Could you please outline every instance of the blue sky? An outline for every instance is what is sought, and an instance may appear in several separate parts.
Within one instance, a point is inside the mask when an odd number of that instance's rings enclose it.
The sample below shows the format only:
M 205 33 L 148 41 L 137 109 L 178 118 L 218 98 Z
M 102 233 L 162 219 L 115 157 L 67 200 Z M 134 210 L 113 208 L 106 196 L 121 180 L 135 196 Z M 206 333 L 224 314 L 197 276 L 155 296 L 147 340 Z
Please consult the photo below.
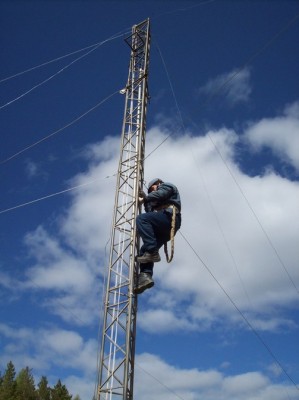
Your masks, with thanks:
M 293 1 L 2 1 L 0 5 L 1 49 L 0 92 L 1 142 L 0 154 L 1 192 L 0 204 L 1 234 L 0 283 L 1 287 L 0 370 L 4 371 L 8 361 L 13 360 L 17 370 L 27 365 L 32 368 L 37 381 L 45 374 L 53 385 L 60 377 L 73 394 L 79 394 L 82 400 L 91 400 L 96 382 L 99 326 L 102 314 L 103 278 L 107 264 L 107 253 L 113 207 L 124 103 L 124 99 L 119 92 L 126 84 L 130 53 L 123 39 L 130 34 L 133 25 L 150 17 L 152 36 L 149 83 L 151 99 L 148 110 L 146 151 L 145 178 L 160 177 L 177 185 L 181 193 L 183 205 L 182 235 L 176 235 L 174 260 L 169 266 L 164 261 L 155 267 L 155 287 L 140 296 L 137 327 L 135 393 L 138 399 L 286 400 L 298 398 L 299 376 L 298 310 L 299 302 L 298 240 L 299 226 L 299 88 L 298 69 L 299 2 Z

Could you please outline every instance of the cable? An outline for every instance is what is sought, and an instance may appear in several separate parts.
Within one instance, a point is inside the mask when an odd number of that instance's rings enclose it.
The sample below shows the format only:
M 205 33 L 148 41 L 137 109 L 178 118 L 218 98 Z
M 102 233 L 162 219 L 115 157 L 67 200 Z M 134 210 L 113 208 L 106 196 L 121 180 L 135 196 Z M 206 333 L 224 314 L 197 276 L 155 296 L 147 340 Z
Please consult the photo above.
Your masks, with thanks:
M 264 340 L 259 334 L 254 327 L 246 317 L 240 309 L 232 299 L 224 288 L 212 272 L 206 263 L 204 262 L 183 233 L 179 231 L 180 234 L 193 252 L 198 259 L 202 264 L 219 287 L 243 319 L 247 325 L 266 349 L 276 363 L 281 369 L 288 378 L 294 385 L 297 390 L 299 390 L 299 388 L 295 382 L 289 374 Z
M 85 183 L 71 187 L 72 188 L 65 189 L 61 191 L 44 196 L 37 199 L 32 200 L 6 209 L 0 210 L 0 214 L 3 214 L 16 209 L 47 199 L 76 189 L 89 185 L 99 180 L 103 179 L 112 178 L 110 177 L 117 175 L 115 174 L 113 175 L 107 176 L 103 178 L 94 179 Z
M 62 56 L 43 63 L 20 72 L 2 79 L 1 78 L 0 83 L 7 81 L 13 78 L 17 77 L 34 70 L 42 67 L 60 60 L 70 56 L 78 53 L 82 51 L 87 50 L 94 47 L 98 46 L 101 42 L 94 44 L 78 50 L 67 54 Z
M 253 209 L 233 174 L 232 173 L 216 145 L 213 141 L 210 135 L 208 135 L 220 157 L 226 166 L 238 188 L 245 199 L 248 205 L 265 235 L 271 247 L 275 253 L 280 263 L 283 267 L 296 291 L 299 293 L 298 289 L 295 284 L 279 254 L 276 249 Z M 118 92 L 114 92 L 114 93 L 80 116 L 65 126 L 47 136 L 22 150 L 16 153 L 10 157 L 0 162 L 1 165 L 8 161 L 52 136 L 73 124 Z M 159 47 L 157 46 L 161 59 L 163 63 L 175 102 L 181 121 L 184 132 L 185 128 L 182 116 L 175 94 L 165 62 Z M 266 48 L 296 20 L 299 18 L 299 13 L 265 45 L 251 57 L 248 60 L 252 60 Z M 65 192 L 63 191 L 35 200 L 4 210 L 3 209 L 0 213 L 6 212 L 47 198 Z M 247 62 L 240 69 L 214 92 L 214 96 L 217 93 L 230 81 L 246 66 Z M 169 137 L 173 135 L 171 132 L 165 139 L 144 158 L 145 159 L 154 153 Z M 210 101 L 213 96 L 208 99 Z
M 229 77 L 226 81 L 213 91 L 206 101 L 202 106 L 206 106 L 211 100 L 213 98 L 226 86 L 240 73 L 241 73 L 244 68 L 255 59 L 263 52 L 275 41 L 299 18 L 299 14 L 295 15 L 290 21 L 288 21 L 286 25 L 281 28 L 278 32 L 259 49 L 251 56 L 246 60 L 242 66 L 238 68 L 234 74 Z
M 156 46 L 161 59 L 162 63 L 164 67 L 171 90 L 177 110 L 183 130 L 184 134 L 186 131 L 186 130 L 184 122 L 182 115 L 175 93 L 170 77 L 164 58 L 158 45 L 157 43 L 157 46 Z
M 122 36 L 122 34 L 117 36 L 113 36 L 101 42 L 101 43 L 97 45 L 86 53 L 77 58 L 62 68 L 54 74 L 34 86 L 30 89 L 20 95 L 12 100 L 8 101 L 5 105 L 0 106 L 0 110 L 4 108 L 18 100 L 22 98 L 37 88 L 41 86 L 55 77 L 59 74 L 66 70 L 68 68 L 75 63 L 88 55 L 94 51 L 107 42 Z
M 140 366 L 140 364 L 136 363 L 137 366 L 144 372 L 156 381 L 162 386 L 165 388 L 179 399 L 181 400 L 185 400 L 184 398 L 179 395 L 173 390 L 167 386 L 157 378 L 153 375 Z
M 192 155 L 196 165 L 202 181 L 205 194 L 206 194 L 211 210 L 217 224 L 219 230 L 224 242 L 231 259 L 234 267 L 236 271 L 244 293 L 247 298 L 248 302 L 248 304 L 252 305 L 252 303 L 242 278 L 236 261 L 228 241 L 226 236 L 222 227 L 214 206 L 213 201 L 208 191 L 204 177 L 202 174 L 200 169 L 196 163 L 195 157 L 192 149 L 191 148 Z
M 283 267 L 296 291 L 299 293 L 298 289 L 295 284 L 279 254 L 276 249 L 253 209 L 241 188 L 228 166 L 210 135 L 208 135 L 214 146 L 231 175 L 233 179 L 247 203 L 252 212 L 265 235 L 271 247 L 275 253 L 280 263 Z M 80 116 L 65 126 L 47 136 L 6 159 L 0 162 L 2 164 L 8 161 L 52 136 L 73 124 L 118 92 L 114 92 L 114 93 Z M 165 62 L 159 47 L 157 46 L 161 59 L 163 63 L 175 102 L 181 121 L 184 132 L 185 128 L 182 116 L 175 94 Z M 256 53 L 248 60 L 252 60 L 274 41 L 279 35 L 287 29 L 293 22 L 299 18 L 299 13 L 282 29 Z M 42 198 L 0 211 L 2 213 L 39 201 L 65 192 L 66 191 L 62 191 Z M 247 62 L 231 77 L 214 92 L 214 96 L 217 93 L 230 81 L 246 66 Z M 154 153 L 169 137 L 173 135 L 171 132 L 158 146 L 149 153 L 145 159 Z M 72 189 L 67 189 L 67 191 Z M 209 100 L 211 100 L 212 96 Z
M 256 214 L 254 210 L 246 196 L 223 157 L 215 142 L 213 140 L 209 132 L 207 135 L 233 179 L 237 187 L 246 201 L 249 207 L 262 230 L 270 246 L 273 250 L 279 262 L 285 271 L 292 285 L 295 289 L 299 295 L 299 290 L 296 285 L 287 268 L 280 256 L 278 252 L 265 229 Z M 216 95 L 246 67 L 248 63 L 252 61 L 268 47 L 288 28 L 299 18 L 299 14 L 298 14 L 293 18 L 276 34 L 257 51 L 250 57 L 247 60 L 233 75 L 217 88 L 216 88 L 203 105 L 207 105 L 212 99 Z M 174 100 L 181 122 L 181 126 L 185 134 L 186 131 L 181 111 L 179 107 L 175 94 L 165 62 L 160 49 L 157 44 L 157 48 L 161 58 L 169 83 Z M 173 133 L 170 133 L 150 154 L 157 150 L 169 137 L 173 135 Z
M 206 106 L 216 95 L 220 93 L 223 88 L 230 82 L 251 62 L 267 48 L 276 40 L 299 18 L 299 14 L 297 14 L 271 38 L 259 49 L 244 62 L 242 66 L 238 68 L 234 74 L 230 76 L 230 77 L 214 90 L 207 100 L 202 106 Z M 156 47 L 161 58 L 162 63 L 164 67 L 174 100 L 181 122 L 182 129 L 185 133 L 185 129 L 184 122 L 182 116 L 175 94 L 172 83 L 171 82 L 169 73 L 167 69 L 166 64 L 159 47 L 157 41 Z M 169 137 L 173 135 L 173 133 L 170 133 L 157 148 L 163 144 Z M 156 150 L 154 149 L 151 153 L 152 153 Z
M 15 74 L 7 77 L 0 80 L 0 83 L 4 82 L 11 79 L 29 72 L 47 65 L 51 63 L 55 62 L 70 56 L 89 49 L 95 47 L 99 47 L 104 42 L 100 42 L 93 44 L 78 50 L 72 52 L 67 54 L 51 60 L 25 70 Z M 126 34 L 128 32 L 123 32 L 123 34 Z M 113 37 L 114 36 L 110 37 L 113 38 Z
M 224 293 L 229 299 L 233 305 L 240 314 L 249 327 L 250 327 L 257 336 L 280 367 L 285 373 L 295 386 L 298 390 L 298 388 L 295 383 L 285 370 L 281 365 L 274 355 L 271 350 L 259 335 L 254 329 L 253 327 L 237 306 L 233 301 L 225 290 L 217 280 L 207 266 L 200 258 L 191 245 L 183 235 L 182 235 L 198 258 L 202 263 L 216 282 L 220 287 Z M 70 188 L 66 190 L 47 196 L 44 197 L 40 199 L 30 202 L 23 204 L 25 205 L 51 197 L 85 185 L 89 184 L 91 183 L 85 183 L 87 184 L 80 185 L 76 187 Z M 10 209 L 2 211 L 0 213 L 11 210 L 22 206 L 20 205 L 21 206 L 14 207 Z M 92 110 L 92 109 L 87 112 L 87 113 L 83 114 L 83 116 Z M 168 139 L 166 138 L 160 145 Z M 226 82 L 227 84 L 232 78 Z M 155 150 L 150 153 L 151 155 Z M 96 105 L 93 109 L 97 107 Z M 172 136 L 170 134 L 168 137 Z M 60 131 L 53 133 L 54 134 L 58 132 Z M 233 75 L 236 76 L 237 74 Z M 66 127 L 69 126 L 68 124 Z M 64 129 L 63 127 L 61 130 Z M 42 139 L 45 140 L 46 138 Z M 39 143 L 38 141 L 36 144 Z M 34 146 L 29 146 L 32 147 Z
M 246 323 L 264 346 L 280 368 L 295 386 L 299 390 L 297 385 L 276 357 L 270 348 L 258 333 L 253 326 L 237 306 L 219 282 L 199 256 L 191 245 L 184 236 L 182 233 L 182 236 L 205 267 L 232 304 L 242 317 Z M 208 98 L 206 104 L 227 84 L 236 76 L 237 76 L 246 65 L 260 54 L 292 24 L 299 18 L 299 13 L 283 28 L 260 49 L 251 57 L 245 63 L 235 74 L 214 91 L 213 95 Z M 262 226 L 254 211 L 244 193 L 232 173 L 216 145 L 212 140 L 216 150 L 231 174 L 235 183 L 245 198 L 249 206 L 256 218 L 279 261 L 283 267 L 296 290 L 299 293 L 297 288 L 293 280 L 288 272 L 284 263 L 283 262 L 265 230 Z M 164 66 L 178 112 L 183 130 L 185 133 L 185 128 L 181 113 L 173 88 L 165 62 L 160 49 L 157 45 L 162 62 Z M 171 133 L 149 154 L 151 154 L 173 134 Z M 210 134 L 208 135 L 210 139 L 211 140 Z
M 180 108 L 178 104 L 177 100 L 172 83 L 170 77 L 169 72 L 168 74 L 168 69 L 166 68 L 166 64 L 163 57 L 160 49 L 157 42 L 156 47 L 157 49 L 164 67 L 166 75 L 167 75 L 168 82 L 170 86 L 173 98 L 174 98 L 175 105 L 180 118 L 181 126 L 183 130 L 183 132 L 186 132 L 186 130 L 181 112 Z M 171 133 L 157 146 L 145 157 L 143 161 L 153 154 L 156 150 L 168 140 L 173 134 L 174 133 Z
M 77 122 L 85 116 L 97 108 L 108 100 L 116 94 L 119 93 L 119 89 L 102 100 L 94 106 L 64 126 L 46 136 L 30 145 L 17 152 L 9 157 L 5 159 L 0 161 L 0 165 L 4 164 L 14 158 L 37 145 L 53 136 Z
M 242 188 L 238 182 L 232 171 L 229 166 L 226 162 L 222 155 L 222 154 L 216 144 L 213 140 L 210 134 L 208 133 L 207 135 L 209 138 L 220 157 L 236 185 L 247 204 L 252 213 L 261 229 L 265 236 L 270 246 L 274 252 L 279 262 L 285 271 L 290 281 L 297 292 L 299 295 L 299 290 L 296 285 L 287 268 L 285 264 L 281 258 L 270 237 L 269 235 L 263 226 L 261 222 L 256 213 L 251 205 Z
M 205 0 L 207 1 L 203 1 L 198 4 L 194 4 L 194 5 L 182 8 L 179 8 L 171 11 L 167 11 L 160 14 L 156 16 L 152 17 L 153 19 L 158 18 L 162 16 L 168 15 L 171 14 L 178 12 L 181 12 L 188 11 L 191 9 L 192 9 L 208 4 L 215 2 L 217 0 Z

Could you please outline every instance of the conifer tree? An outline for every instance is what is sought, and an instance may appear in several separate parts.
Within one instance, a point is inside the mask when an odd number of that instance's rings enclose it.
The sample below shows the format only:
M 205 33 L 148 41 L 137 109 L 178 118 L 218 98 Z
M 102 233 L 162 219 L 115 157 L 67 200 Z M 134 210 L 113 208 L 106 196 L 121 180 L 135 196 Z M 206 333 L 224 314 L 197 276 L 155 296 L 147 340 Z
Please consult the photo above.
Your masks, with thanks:
M 38 387 L 37 391 L 38 395 L 38 400 L 51 400 L 51 389 L 48 385 L 48 382 L 47 377 L 43 376 L 42 375 L 40 382 L 38 383 Z
M 62 385 L 60 378 L 57 383 L 51 391 L 51 400 L 70 400 L 72 399 L 72 395 L 70 395 L 65 385 Z
M 28 366 L 21 370 L 17 376 L 16 381 L 17 385 L 16 389 L 16 393 L 15 400 L 37 400 L 37 395 L 35 387 L 34 378 L 31 371 Z
M 10 361 L 3 376 L 0 370 L 0 400 L 73 400 L 81 400 L 80 396 L 76 395 L 74 398 L 68 391 L 65 385 L 62 384 L 60 379 L 58 380 L 56 385 L 52 388 L 48 385 L 48 380 L 46 376 L 42 376 L 36 388 L 32 371 L 28 366 L 24 368 L 16 375 L 14 364 Z
M 7 365 L 6 371 L 5 372 L 2 378 L 2 381 L 0 387 L 0 400 L 15 400 L 16 390 L 17 385 L 15 379 L 16 371 L 15 373 L 15 368 L 11 360 Z

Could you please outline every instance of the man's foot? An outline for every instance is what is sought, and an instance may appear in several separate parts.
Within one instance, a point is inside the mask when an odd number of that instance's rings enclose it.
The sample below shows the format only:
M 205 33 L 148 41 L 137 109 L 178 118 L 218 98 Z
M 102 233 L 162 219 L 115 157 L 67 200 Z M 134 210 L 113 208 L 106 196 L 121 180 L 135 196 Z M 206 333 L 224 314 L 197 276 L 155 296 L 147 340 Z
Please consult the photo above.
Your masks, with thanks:
M 134 293 L 136 294 L 140 294 L 144 292 L 145 290 L 150 288 L 154 286 L 154 282 L 150 274 L 145 272 L 141 272 L 138 277 L 138 281 L 137 285 L 134 289 Z
M 159 254 L 157 250 L 156 252 L 152 253 L 146 252 L 141 256 L 138 256 L 137 258 L 137 262 L 142 263 L 154 262 L 159 262 L 161 259 Z

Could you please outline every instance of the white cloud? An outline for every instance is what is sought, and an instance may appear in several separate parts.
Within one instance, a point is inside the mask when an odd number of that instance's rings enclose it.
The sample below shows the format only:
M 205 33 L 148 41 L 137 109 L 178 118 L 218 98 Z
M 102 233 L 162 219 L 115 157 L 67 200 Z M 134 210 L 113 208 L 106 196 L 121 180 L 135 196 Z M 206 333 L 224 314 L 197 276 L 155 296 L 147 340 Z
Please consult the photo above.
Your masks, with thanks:
M 240 70 L 233 70 L 227 73 L 219 75 L 216 77 L 210 80 L 204 85 L 198 89 L 198 92 L 211 96 L 221 90 L 225 93 L 228 103 L 232 105 L 248 101 L 252 90 L 250 84 L 250 69 L 247 67 Z
M 30 269 L 28 272 L 29 277 L 37 286 L 50 289 L 62 289 L 75 291 L 79 293 L 86 290 L 86 287 L 91 287 L 93 276 L 84 261 L 70 252 L 68 252 L 61 247 L 59 241 L 49 236 L 49 235 L 42 227 L 38 227 L 35 231 L 26 236 L 26 244 L 32 248 L 34 248 L 34 255 L 38 260 L 38 264 Z M 47 268 L 50 264 L 51 268 Z
M 258 151 L 264 147 L 270 148 L 276 156 L 280 157 L 283 161 L 293 166 L 299 172 L 299 102 L 295 102 L 285 108 L 283 115 L 275 118 L 265 118 L 251 125 L 245 132 L 245 136 L 252 148 Z
M 80 398 L 81 399 L 83 400 L 88 399 L 86 400 L 93 399 L 94 392 L 95 394 L 96 392 L 96 381 L 90 377 L 84 377 L 80 376 L 80 377 L 73 375 L 68 376 L 63 382 L 69 390 L 69 393 L 73 394 L 73 399 L 76 394 L 79 394 Z
M 105 256 L 105 245 L 109 239 L 112 217 L 114 196 L 116 181 L 114 174 L 117 173 L 119 152 L 119 138 L 106 137 L 102 142 L 87 146 L 86 150 L 83 153 L 84 157 L 88 159 L 89 164 L 87 172 L 78 175 L 70 182 L 71 186 L 83 185 L 90 181 L 95 183 L 82 187 L 78 192 L 73 193 L 71 206 L 61 222 L 61 233 L 69 245 L 93 263 L 97 258 Z
M 257 372 L 251 372 L 231 377 L 227 377 L 224 381 L 222 386 L 225 391 L 233 395 L 240 395 L 255 392 L 259 393 L 261 389 L 265 387 L 269 382 L 267 378 L 261 374 Z
M 78 351 L 82 346 L 83 341 L 79 334 L 75 332 L 67 331 L 56 330 L 49 333 L 47 333 L 47 337 L 44 337 L 46 343 L 45 344 L 49 349 L 49 350 L 55 352 L 53 353 L 58 353 L 64 356 L 69 353 L 73 353 Z
M 71 321 L 77 324 L 82 325 L 93 323 L 98 316 L 92 311 L 100 307 L 95 303 L 98 302 L 99 288 L 104 289 L 96 280 L 99 274 L 90 258 L 89 263 L 87 257 L 81 256 L 76 253 L 76 249 L 70 250 L 66 250 L 63 244 L 64 242 L 62 237 L 51 237 L 49 233 L 42 227 L 38 227 L 36 230 L 26 235 L 25 242 L 30 249 L 30 254 L 36 259 L 36 263 L 26 270 L 26 279 L 23 283 L 19 283 L 19 287 L 27 290 L 32 289 L 45 292 L 39 305 L 47 307 L 54 314 L 58 315 L 66 321 Z
M 177 397 L 186 400 L 197 400 L 198 398 L 226 400 L 235 398 L 245 400 L 259 399 L 268 400 L 284 400 L 287 392 L 289 400 L 295 400 L 297 395 L 297 389 L 290 385 L 281 385 L 272 383 L 268 377 L 263 372 L 253 371 L 235 375 L 225 374 L 217 369 L 200 370 L 199 368 L 181 368 L 176 365 L 171 365 L 157 355 L 146 353 L 136 354 L 134 389 L 135 397 L 141 400 L 150 400 L 154 398 L 158 400 L 172 400 Z M 96 366 L 97 344 L 95 340 L 84 340 L 82 336 L 74 331 L 55 328 L 40 328 L 36 330 L 27 328 L 19 330 L 4 324 L 0 324 L 0 336 L 16 338 L 16 346 L 6 346 L 3 350 L 0 360 L 1 364 L 5 364 L 8 360 L 12 359 L 17 371 L 24 367 L 24 363 L 32 368 L 34 375 L 38 369 L 40 375 L 36 377 L 36 384 L 43 373 L 48 376 L 50 385 L 54 385 L 59 377 L 73 395 L 79 394 L 82 399 L 92 398 L 96 384 Z M 60 376 L 62 367 L 69 368 L 69 375 L 64 377 Z M 59 372 L 48 375 L 50 368 Z M 273 365 L 268 368 L 273 371 Z
M 202 371 L 198 369 L 182 369 L 168 364 L 158 356 L 145 353 L 136 357 L 135 380 L 135 396 L 142 400 L 151 400 L 154 398 L 158 400 L 172 400 L 177 398 L 187 400 L 195 400 L 202 398 L 209 400 L 215 399 L 224 400 L 230 399 L 247 400 L 256 400 L 260 399 L 267 400 L 285 400 L 286 398 L 295 399 L 298 394 L 296 388 L 291 386 L 275 384 L 271 383 L 268 377 L 262 373 L 254 371 L 242 374 L 232 375 L 225 375 L 217 370 L 212 370 Z
M 15 329 L 14 327 L 4 324 L 0 324 L 0 335 L 6 338 L 12 338 L 16 341 L 14 346 L 9 345 L 4 347 L 1 357 L 1 365 L 3 360 L 12 360 L 17 370 L 24 367 L 25 360 L 28 360 L 30 367 L 45 371 L 49 370 L 51 366 L 57 367 L 62 366 L 77 370 L 82 375 L 91 375 L 95 373 L 96 365 L 97 344 L 96 340 L 90 339 L 85 341 L 79 333 L 75 331 L 52 327 L 35 329 L 27 328 Z
M 276 314 L 278 309 L 290 306 L 297 301 L 298 295 L 284 270 L 284 265 L 293 279 L 298 286 L 298 275 L 296 249 L 296 239 L 298 231 L 299 211 L 297 202 L 299 188 L 297 183 L 289 181 L 271 173 L 265 176 L 251 177 L 243 173 L 235 164 L 233 158 L 233 146 L 237 139 L 233 131 L 222 130 L 218 132 L 210 132 L 213 144 L 208 136 L 195 138 L 186 136 L 168 139 L 160 155 L 155 153 L 147 160 L 146 171 L 152 176 L 160 176 L 164 179 L 174 182 L 180 188 L 183 204 L 183 215 L 182 232 L 200 257 L 231 298 L 244 313 L 250 311 L 263 316 L 264 328 L 273 329 L 283 323 L 289 326 L 290 321 L 283 320 Z M 205 267 L 178 233 L 175 242 L 175 258 L 172 264 L 159 263 L 155 268 L 156 288 L 147 295 L 157 312 L 159 301 L 155 303 L 152 297 L 159 296 L 156 291 L 167 290 L 170 306 L 163 304 L 163 309 L 167 316 L 177 322 L 177 316 L 181 309 L 182 300 L 190 302 L 183 317 L 185 326 L 193 328 L 196 321 L 199 329 L 210 324 L 217 316 L 225 315 L 235 318 L 232 305 Z M 157 130 L 151 130 L 148 135 L 148 151 L 155 147 L 155 143 L 163 140 L 164 136 Z M 216 150 L 214 144 L 220 149 L 225 165 Z M 178 323 L 169 324 L 169 329 L 175 329 Z M 285 265 L 280 263 L 275 251 L 279 254 Z M 158 324 L 164 332 L 166 326 Z M 238 184 L 232 178 L 232 173 Z M 267 235 L 271 240 L 270 244 Z
M 141 311 L 138 318 L 139 326 L 147 332 L 149 333 L 166 332 L 179 330 L 183 330 L 188 331 L 197 329 L 197 326 L 182 316 L 177 316 L 177 313 L 170 310 L 155 309 L 151 309 L 147 311 Z
M 94 311 L 100 308 L 99 301 L 103 292 L 103 286 L 97 280 L 106 273 L 109 245 L 107 248 L 107 242 L 109 238 L 115 186 L 115 179 L 113 175 L 117 169 L 116 145 L 119 151 L 119 140 L 115 138 L 108 138 L 99 144 L 87 147 L 83 154 L 89 161 L 88 172 L 77 175 L 70 183 L 71 186 L 86 185 L 74 191 L 69 209 L 57 219 L 57 229 L 54 236 L 41 226 L 26 235 L 25 241 L 31 256 L 36 262 L 26 271 L 27 279 L 23 286 L 44 291 L 45 295 L 41 304 L 47 306 L 52 312 L 67 321 L 72 321 L 78 324 L 89 324 L 94 322 L 98 316 Z M 54 290 L 55 296 L 50 295 Z
M 298 231 L 299 211 L 297 200 L 299 193 L 298 183 L 290 181 L 271 172 L 265 175 L 252 177 L 241 171 L 234 161 L 235 145 L 239 139 L 234 131 L 223 128 L 200 137 L 188 135 L 172 136 L 146 159 L 145 168 L 147 182 L 155 175 L 176 184 L 181 192 L 183 221 L 181 231 L 188 241 L 178 233 L 175 240 L 175 260 L 169 265 L 162 261 L 155 268 L 155 288 L 143 296 L 150 301 L 141 326 L 148 327 L 148 321 L 156 318 L 157 331 L 180 330 L 208 329 L 213 321 L 226 317 L 239 326 L 240 317 L 232 302 L 255 322 L 259 328 L 273 330 L 285 326 L 289 328 L 295 323 L 283 317 L 283 311 L 297 302 L 299 273 L 297 268 L 296 239 Z M 27 272 L 29 286 L 36 285 L 49 293 L 45 303 L 57 314 L 67 320 L 73 320 L 74 315 L 90 324 L 95 317 L 93 311 L 98 305 L 98 280 L 104 273 L 107 262 L 107 252 L 106 245 L 109 238 L 115 186 L 114 175 L 119 155 L 119 139 L 108 137 L 101 143 L 90 145 L 84 154 L 89 159 L 89 166 L 86 172 L 74 177 L 72 184 L 80 185 L 90 181 L 95 182 L 73 192 L 69 209 L 58 220 L 58 229 L 54 238 L 42 226 L 27 235 L 26 242 L 32 255 L 37 261 Z M 156 127 L 148 131 L 146 151 L 149 155 L 168 135 Z M 167 293 L 168 301 L 163 304 L 157 300 L 163 292 Z M 295 112 L 294 106 L 288 114 L 291 121 Z M 50 296 L 51 289 L 55 291 L 55 297 Z
M 95 339 L 85 340 L 78 332 L 56 328 L 40 328 L 36 330 L 29 328 L 16 329 L 8 325 L 0 324 L 0 337 L 14 339 L 14 345 L 8 345 L 4 347 L 0 359 L 0 365 L 5 365 L 12 359 L 17 372 L 26 365 L 33 369 L 33 374 L 35 374 L 35 383 L 37 384 L 42 375 L 47 375 L 50 386 L 54 386 L 59 378 L 66 385 L 70 393 L 74 395 L 79 394 L 82 400 L 92 398 L 93 392 L 97 378 L 96 367 L 96 357 L 98 350 L 98 345 Z M 66 368 L 74 374 L 63 377 L 62 368 Z M 52 371 L 51 375 L 48 371 Z

